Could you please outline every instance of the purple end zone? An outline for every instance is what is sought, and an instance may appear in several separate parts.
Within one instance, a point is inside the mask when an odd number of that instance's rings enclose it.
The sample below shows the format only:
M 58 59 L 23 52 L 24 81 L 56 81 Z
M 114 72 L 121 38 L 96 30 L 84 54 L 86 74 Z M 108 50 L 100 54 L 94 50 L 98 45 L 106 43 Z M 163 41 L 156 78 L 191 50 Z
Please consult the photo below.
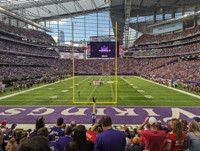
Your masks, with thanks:
M 7 120 L 7 123 L 11 124 L 15 123 L 20 124 L 35 124 L 35 121 L 38 116 L 45 116 L 47 124 L 55 124 L 58 117 L 64 117 L 65 123 L 69 123 L 73 120 L 80 124 L 92 124 L 92 114 L 93 110 L 92 106 L 48 106 L 44 107 L 40 106 L 21 106 L 23 107 L 15 106 L 0 106 L 0 121 Z M 146 116 L 152 116 L 156 117 L 156 119 L 160 120 L 164 123 L 169 120 L 173 118 L 181 118 L 185 119 L 189 122 L 193 121 L 193 117 L 198 116 L 200 117 L 200 107 L 135 107 L 103 106 L 96 106 L 97 120 L 103 115 L 108 115 L 112 117 L 113 124 L 131 124 L 133 125 L 142 123 Z

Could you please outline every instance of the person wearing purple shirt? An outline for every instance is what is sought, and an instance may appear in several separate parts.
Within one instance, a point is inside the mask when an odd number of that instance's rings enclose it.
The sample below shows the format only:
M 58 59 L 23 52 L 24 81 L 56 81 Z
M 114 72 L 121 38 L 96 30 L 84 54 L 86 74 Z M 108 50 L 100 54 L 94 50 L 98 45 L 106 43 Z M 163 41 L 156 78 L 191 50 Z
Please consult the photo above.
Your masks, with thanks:
M 49 147 L 51 150 L 52 151 L 60 151 L 59 148 L 58 143 L 54 141 L 49 141 Z
M 94 151 L 125 151 L 126 142 L 125 138 L 125 134 L 121 131 L 116 130 L 112 129 L 112 121 L 110 117 L 106 115 L 102 117 L 100 121 L 101 121 L 101 125 L 104 131 L 104 132 L 101 133 L 97 135 L 97 137 L 94 148 Z
M 41 116 L 37 118 L 36 121 L 36 128 L 32 131 L 34 132 L 32 132 L 27 136 L 28 138 L 31 137 L 35 136 L 35 135 L 39 129 L 45 127 L 45 118 L 42 116 Z
M 62 117 L 58 118 L 57 121 L 56 126 L 49 128 L 49 140 L 52 141 L 58 141 L 59 137 L 66 135 L 64 133 L 64 129 L 62 127 L 63 121 L 64 121 Z
M 35 136 L 43 136 L 47 138 L 48 140 L 49 138 L 49 136 L 48 129 L 43 127 L 44 128 L 40 128 L 37 132 Z M 49 141 L 49 149 L 52 151 L 60 151 L 58 145 L 59 144 L 55 141 Z
M 65 146 L 72 141 L 72 136 L 71 138 L 72 130 L 71 126 L 68 126 L 65 130 L 65 136 L 61 136 L 58 141 L 58 144 L 60 151 L 64 151 Z

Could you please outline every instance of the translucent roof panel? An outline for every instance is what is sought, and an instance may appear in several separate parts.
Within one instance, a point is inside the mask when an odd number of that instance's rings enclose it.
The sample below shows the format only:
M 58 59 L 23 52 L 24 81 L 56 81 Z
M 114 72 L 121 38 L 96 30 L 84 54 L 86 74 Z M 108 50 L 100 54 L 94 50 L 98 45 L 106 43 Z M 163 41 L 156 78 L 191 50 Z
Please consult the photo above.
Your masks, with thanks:
M 29 19 L 33 19 L 48 18 L 61 15 L 67 15 L 74 14 L 91 10 L 98 10 L 98 8 L 108 8 L 109 6 L 109 2 L 104 0 L 0 0 L 0 7 L 2 7 L 7 10 L 15 12 L 22 10 L 24 14 L 19 14 Z

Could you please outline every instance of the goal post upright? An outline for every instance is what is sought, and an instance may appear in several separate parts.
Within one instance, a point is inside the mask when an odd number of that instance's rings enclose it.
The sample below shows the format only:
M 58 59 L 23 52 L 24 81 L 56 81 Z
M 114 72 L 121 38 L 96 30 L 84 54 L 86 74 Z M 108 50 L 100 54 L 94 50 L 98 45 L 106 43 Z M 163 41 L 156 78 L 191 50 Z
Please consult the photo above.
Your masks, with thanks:
M 89 104 L 93 104 L 93 113 L 95 110 L 96 104 L 116 104 L 117 102 L 117 89 L 118 83 L 117 72 L 118 74 L 117 67 L 117 62 L 118 48 L 117 33 L 117 21 L 116 24 L 116 40 L 115 44 L 116 42 L 115 51 L 115 97 L 114 101 L 110 101 L 104 102 L 105 101 L 99 102 L 97 101 L 94 106 L 94 102 L 89 101 L 89 100 L 85 102 L 83 101 L 75 101 L 75 65 L 74 50 L 74 24 L 72 21 L 72 59 L 73 73 L 72 77 L 73 75 L 73 104 L 84 104 L 82 103 L 86 104 L 85 103 Z M 102 61 L 102 74 L 104 71 L 104 64 Z M 110 67 L 109 65 L 109 69 L 110 71 Z
M 117 48 L 118 50 L 117 46 L 118 48 L 117 39 L 117 21 L 116 23 L 116 46 L 115 51 L 116 49 L 115 54 L 115 103 L 117 103 L 117 83 L 118 85 L 117 76 Z
M 74 85 L 75 81 L 74 77 L 75 79 L 74 74 L 74 25 L 72 21 L 72 49 L 73 63 L 73 103 L 75 103 L 75 83 Z

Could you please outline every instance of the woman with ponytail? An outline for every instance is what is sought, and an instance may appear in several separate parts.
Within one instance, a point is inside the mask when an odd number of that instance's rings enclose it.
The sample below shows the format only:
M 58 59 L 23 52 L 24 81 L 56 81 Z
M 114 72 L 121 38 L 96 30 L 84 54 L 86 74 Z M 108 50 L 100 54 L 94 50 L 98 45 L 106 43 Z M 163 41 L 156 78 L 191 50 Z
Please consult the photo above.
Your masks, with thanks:
M 40 128 L 45 127 L 45 118 L 43 116 L 39 116 L 36 120 L 36 126 L 33 132 L 32 132 L 28 135 L 28 139 L 30 137 L 36 136 L 35 135 Z
M 200 130 L 197 124 L 198 123 L 192 122 L 189 123 L 187 138 L 187 142 L 189 150 L 190 151 L 200 151 Z
M 166 141 L 165 151 L 184 151 L 187 145 L 186 139 L 186 135 L 185 134 L 182 130 L 182 127 L 180 121 L 177 119 L 172 119 L 171 121 L 171 125 L 172 131 L 167 134 Z

